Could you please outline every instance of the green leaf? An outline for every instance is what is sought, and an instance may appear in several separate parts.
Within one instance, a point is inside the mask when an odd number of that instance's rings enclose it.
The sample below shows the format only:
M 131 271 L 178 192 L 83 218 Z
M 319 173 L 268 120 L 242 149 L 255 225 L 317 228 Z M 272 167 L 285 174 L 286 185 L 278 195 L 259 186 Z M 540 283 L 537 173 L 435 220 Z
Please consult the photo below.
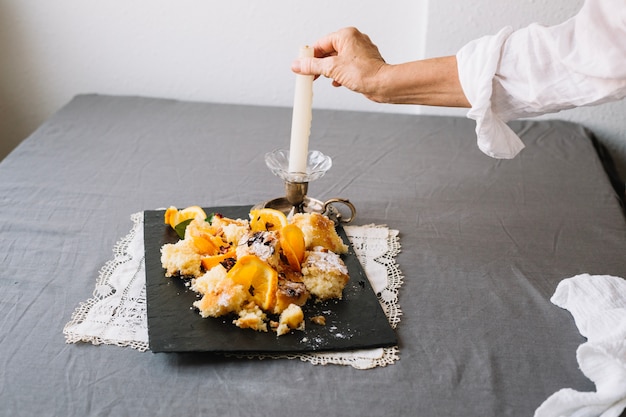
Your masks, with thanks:
M 185 231 L 187 227 L 189 224 L 193 219 L 189 219 L 177 224 L 174 228 L 176 232 L 180 239 L 184 239 L 185 235 Z
M 213 219 L 215 215 L 215 213 L 210 213 L 206 219 L 204 220 L 210 224 L 212 224 Z

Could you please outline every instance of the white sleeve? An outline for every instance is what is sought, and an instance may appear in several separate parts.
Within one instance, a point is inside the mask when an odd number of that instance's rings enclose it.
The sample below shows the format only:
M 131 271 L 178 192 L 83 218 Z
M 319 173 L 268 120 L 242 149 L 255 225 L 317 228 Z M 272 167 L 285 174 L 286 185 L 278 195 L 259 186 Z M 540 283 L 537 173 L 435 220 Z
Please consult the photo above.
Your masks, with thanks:
M 593 105 L 620 99 L 626 96 L 626 2 L 622 0 L 587 0 L 578 14 L 560 25 L 546 27 L 535 24 L 516 31 L 506 28 L 495 35 L 478 39 L 464 46 L 457 54 L 460 83 L 472 107 L 467 116 L 477 121 L 476 131 L 479 148 L 488 155 L 498 158 L 513 158 L 523 147 L 523 143 L 506 125 L 507 121 L 524 117 L 530 117 L 580 106 Z

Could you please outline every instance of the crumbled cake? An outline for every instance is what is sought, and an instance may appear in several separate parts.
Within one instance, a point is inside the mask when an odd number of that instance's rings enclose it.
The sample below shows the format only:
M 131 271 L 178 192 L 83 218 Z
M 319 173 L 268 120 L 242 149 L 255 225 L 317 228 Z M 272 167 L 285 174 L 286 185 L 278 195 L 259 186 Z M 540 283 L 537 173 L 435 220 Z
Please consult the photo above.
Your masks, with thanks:
M 203 318 L 212 317 L 218 317 L 233 312 L 237 312 L 247 299 L 247 294 L 245 289 L 241 285 L 235 284 L 227 275 L 226 270 L 223 266 L 218 265 L 197 279 L 194 279 L 190 288 L 202 295 L 201 299 L 193 303 L 193 306 L 197 308 L 200 314 Z
M 304 330 L 305 323 L 304 322 L 304 314 L 300 306 L 294 304 L 290 304 L 280 315 L 278 325 L 276 331 L 278 336 L 288 333 L 292 330 Z
M 249 231 L 250 226 L 248 220 L 236 219 L 231 219 L 218 214 L 214 215 L 214 216 L 211 224 L 223 233 L 224 240 L 232 246 L 236 246 L 243 236 L 245 234 Z
M 335 298 L 342 299 L 342 292 L 349 279 L 348 270 L 340 256 L 333 252 L 329 251 L 322 247 L 318 246 L 307 252 L 302 268 L 303 281 L 310 293 L 320 300 Z
M 246 255 L 255 255 L 276 269 L 280 261 L 279 240 L 276 232 L 270 231 L 263 231 L 255 232 L 247 231 L 241 238 L 236 248 L 236 255 L 238 259 Z
M 190 278 L 190 289 L 198 294 L 199 298 L 192 304 L 203 318 L 235 315 L 233 322 L 238 327 L 257 331 L 268 332 L 268 325 L 279 336 L 297 330 L 304 330 L 304 314 L 302 308 L 312 296 L 319 300 L 335 298 L 341 299 L 343 289 L 349 280 L 348 271 L 339 254 L 347 252 L 347 247 L 338 235 L 333 222 L 325 216 L 315 213 L 295 214 L 289 222 L 301 229 L 305 240 L 305 246 L 288 246 L 296 252 L 284 253 L 280 241 L 293 234 L 281 235 L 280 230 L 252 232 L 249 220 L 231 219 L 215 213 L 211 219 L 194 218 L 186 227 L 184 238 L 175 243 L 162 245 L 161 260 L 166 277 Z M 294 254 L 299 250 L 299 254 L 293 262 Z M 283 245 L 292 243 L 287 239 Z
M 252 302 L 249 302 L 238 312 L 239 318 L 233 321 L 236 326 L 244 329 L 249 328 L 258 331 L 268 332 L 266 321 L 267 317 L 260 307 Z
M 327 325 L 326 324 L 326 320 L 325 316 L 321 315 L 317 315 L 319 316 L 314 316 L 310 318 L 310 321 L 315 324 L 323 326 Z
M 294 281 L 286 278 L 284 274 L 279 274 L 278 283 L 278 287 L 276 295 L 276 304 L 274 308 L 274 313 L 279 314 L 285 310 L 290 305 L 294 304 L 299 306 L 303 306 L 309 298 L 310 293 L 306 286 L 301 279 L 301 274 L 299 281 Z
M 191 240 L 181 240 L 173 244 L 166 244 L 161 249 L 161 259 L 162 265 L 165 270 L 165 276 L 170 277 L 178 275 L 187 276 L 198 276 L 202 273 L 201 268 L 201 262 L 202 256 L 196 252 L 195 246 Z
M 185 230 L 185 238 L 192 236 L 196 236 L 209 235 L 213 236 L 217 234 L 215 228 L 212 224 L 208 222 L 203 219 L 198 218 L 194 218 L 188 225 Z
M 339 236 L 336 231 L 334 222 L 324 215 L 317 213 L 297 213 L 292 216 L 291 222 L 299 227 L 304 234 L 306 248 L 310 249 L 317 246 L 321 246 L 335 253 L 340 254 L 347 253 L 348 247 Z

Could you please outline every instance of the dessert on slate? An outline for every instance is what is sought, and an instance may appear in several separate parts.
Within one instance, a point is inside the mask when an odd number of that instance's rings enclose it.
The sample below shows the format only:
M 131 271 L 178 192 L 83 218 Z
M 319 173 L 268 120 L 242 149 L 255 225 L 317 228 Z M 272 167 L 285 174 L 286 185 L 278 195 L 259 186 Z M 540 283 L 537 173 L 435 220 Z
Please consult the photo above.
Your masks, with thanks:
M 203 209 L 196 205 L 181 210 L 171 207 L 165 211 L 164 222 L 175 229 L 181 239 L 175 243 L 162 245 L 161 261 L 166 277 L 177 277 L 187 280 L 190 289 L 197 293 L 199 298 L 193 305 L 203 318 L 233 315 L 235 326 L 266 332 L 271 329 L 280 336 L 295 330 L 304 330 L 305 322 L 301 307 L 311 300 L 341 299 L 343 290 L 349 279 L 348 271 L 340 255 L 349 249 L 336 232 L 334 223 L 324 215 L 316 213 L 299 213 L 288 218 L 280 211 L 268 208 L 250 210 L 249 219 L 232 219 L 217 213 L 207 216 Z M 324 325 L 324 319 L 316 316 L 312 322 Z

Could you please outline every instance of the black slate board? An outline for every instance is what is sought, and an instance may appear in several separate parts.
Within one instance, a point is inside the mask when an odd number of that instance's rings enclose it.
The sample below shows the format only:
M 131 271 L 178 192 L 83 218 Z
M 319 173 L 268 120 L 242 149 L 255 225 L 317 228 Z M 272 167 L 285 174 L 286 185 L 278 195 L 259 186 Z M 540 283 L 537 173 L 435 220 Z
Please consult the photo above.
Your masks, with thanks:
M 178 238 L 175 232 L 163 222 L 164 210 L 144 211 L 144 242 L 145 248 L 147 312 L 150 349 L 154 352 L 222 352 L 245 353 L 299 353 L 319 351 L 333 351 L 396 346 L 397 338 L 350 244 L 349 252 L 342 257 L 350 273 L 350 280 L 344 290 L 343 299 L 320 302 L 309 301 L 303 308 L 306 322 L 305 330 L 277 337 L 275 332 L 259 332 L 248 329 L 241 329 L 232 324 L 234 316 L 230 315 L 218 318 L 202 318 L 192 306 L 193 302 L 198 299 L 197 294 L 187 288 L 181 278 L 166 278 L 160 260 L 160 249 L 163 244 L 176 242 Z M 229 218 L 247 218 L 251 206 L 204 208 L 207 213 L 220 213 Z M 307 319 L 320 314 L 326 316 L 326 325 L 316 325 Z M 341 226 L 336 229 L 346 244 L 350 243 Z

